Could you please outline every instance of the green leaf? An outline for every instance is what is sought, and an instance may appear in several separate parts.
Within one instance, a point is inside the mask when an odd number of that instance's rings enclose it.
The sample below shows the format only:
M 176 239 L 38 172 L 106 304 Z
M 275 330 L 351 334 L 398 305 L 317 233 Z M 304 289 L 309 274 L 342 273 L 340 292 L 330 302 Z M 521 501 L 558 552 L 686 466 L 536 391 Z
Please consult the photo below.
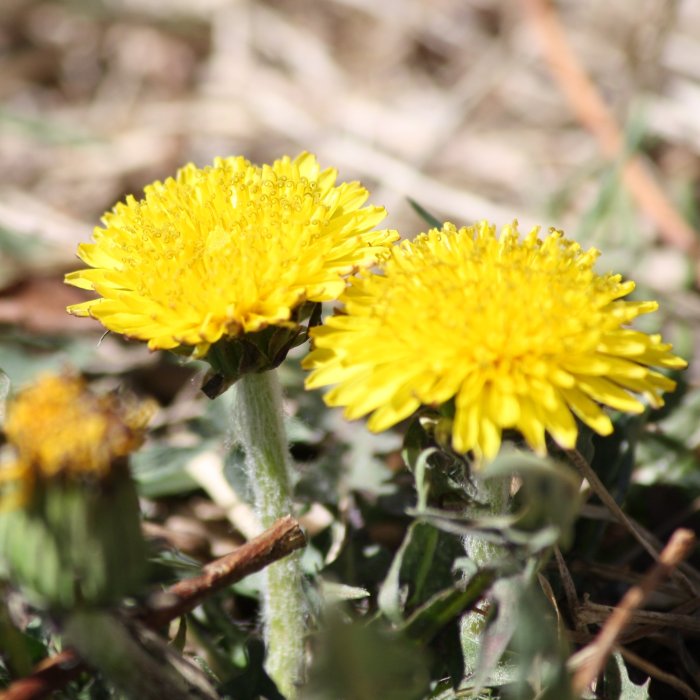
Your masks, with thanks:
M 363 588 L 330 581 L 326 581 L 321 579 L 320 584 L 321 592 L 324 598 L 329 601 L 334 602 L 345 600 L 356 600 L 366 598 L 370 596 L 370 592 Z
M 487 685 L 502 685 L 513 681 L 513 673 L 510 665 L 501 660 L 514 634 L 519 621 L 519 588 L 523 585 L 519 577 L 514 579 L 503 579 L 496 582 L 492 588 L 489 597 L 491 604 L 496 606 L 496 613 L 488 622 L 482 634 L 477 638 L 465 624 L 462 631 L 462 645 L 465 658 L 465 670 L 474 674 L 473 684 L 478 690 Z
M 14 386 L 20 386 L 34 379 L 41 372 L 60 372 L 67 364 L 79 370 L 88 367 L 95 359 L 98 352 L 93 338 L 64 338 L 44 336 L 33 336 L 13 327 L 0 334 L 0 355 L 2 359 L 3 371 L 11 380 Z
M 178 627 L 175 636 L 170 640 L 170 644 L 180 652 L 184 651 L 187 638 L 187 615 L 183 615 L 179 618 Z
M 454 559 L 463 551 L 458 539 L 440 531 L 430 524 L 416 520 L 409 528 L 401 546 L 396 554 L 379 592 L 378 603 L 381 612 L 394 624 L 403 623 L 405 607 L 416 607 L 429 599 L 432 595 L 454 583 L 452 568 Z
M 514 508 L 517 518 L 512 525 L 515 529 L 531 533 L 539 532 L 540 542 L 535 534 L 530 542 L 531 551 L 535 551 L 558 541 L 561 546 L 567 548 L 573 536 L 573 529 L 581 501 L 580 492 L 581 477 L 570 466 L 547 457 L 540 457 L 528 452 L 516 450 L 504 450 L 487 468 L 483 474 L 484 479 L 504 477 L 515 474 L 521 479 L 522 484 L 514 501 Z M 555 539 L 551 542 L 552 530 L 556 530 Z
M 210 444 L 205 442 L 193 447 L 177 447 L 169 445 L 157 444 L 144 447 L 131 456 L 132 471 L 139 493 L 143 497 L 153 499 L 190 492 L 200 487 L 185 469 L 188 462 L 202 452 L 209 448 Z
M 614 432 L 608 436 L 593 435 L 594 454 L 590 464 L 619 504 L 623 502 L 627 492 L 636 461 L 636 450 L 647 420 L 647 416 L 620 414 L 613 419 L 615 428 Z
M 477 573 L 466 586 L 456 586 L 443 590 L 431 597 L 428 601 L 413 612 L 401 629 L 409 637 L 426 644 L 446 625 L 470 606 L 474 604 L 491 585 L 495 577 L 495 572 L 484 570 Z
M 419 416 L 415 416 L 408 424 L 404 436 L 403 443 L 402 456 L 405 462 L 411 471 L 415 471 L 415 466 L 420 456 L 426 449 L 431 447 L 431 441 L 430 437 L 426 431 Z
M 519 515 L 467 517 L 459 513 L 435 509 L 428 509 L 420 514 L 423 521 L 431 524 L 442 531 L 463 537 L 478 538 L 502 548 L 503 554 L 489 561 L 488 568 L 497 571 L 500 576 L 510 576 L 520 571 L 527 560 L 548 550 L 561 539 L 561 530 L 556 526 L 546 526 L 533 532 L 522 530 L 513 526 Z M 472 573 L 477 564 L 463 556 L 454 558 L 453 569 L 462 569 L 468 574 Z
M 426 476 L 426 471 L 428 468 L 428 461 L 433 454 L 437 453 L 437 448 L 429 448 L 422 451 L 418 456 L 415 463 L 414 471 L 416 491 L 418 495 L 417 510 L 419 513 L 427 508 L 430 483 Z
M 557 625 L 557 620 L 549 602 L 532 580 L 536 566 L 535 561 L 523 575 L 520 584 L 516 590 L 515 609 L 507 613 L 513 616 L 515 627 L 512 639 L 512 657 L 516 664 L 517 672 L 516 683 L 510 696 L 515 700 L 529 700 L 533 695 L 532 687 L 543 689 L 537 696 L 539 700 L 578 700 L 571 688 L 570 676 L 566 664 L 569 652 L 565 634 Z
M 331 611 L 323 631 L 316 641 L 315 647 L 318 651 L 311 670 L 309 683 L 302 693 L 303 700 L 327 700 L 331 698 L 342 698 L 346 700 L 422 700 L 428 694 L 430 682 L 427 653 L 425 649 L 379 623 L 367 625 L 359 622 L 349 623 L 341 620 L 340 615 Z
M 35 662 L 47 655 L 46 647 L 38 640 L 28 635 L 23 633 L 14 626 L 7 610 L 6 601 L 0 604 L 0 647 L 3 651 L 4 661 L 14 677 L 25 676 L 29 674 Z
M 550 604 L 534 581 L 538 563 L 533 558 L 522 573 L 496 582 L 488 594 L 489 609 L 484 630 L 480 634 L 467 624 L 462 624 L 462 644 L 467 675 L 474 674 L 467 684 L 476 695 L 486 688 L 508 687 L 508 700 L 530 700 L 534 697 L 549 700 L 574 700 L 566 664 L 568 650 L 563 631 L 558 629 L 557 621 Z
M 219 690 L 222 700 L 257 700 L 262 697 L 271 700 L 284 700 L 283 696 L 278 691 L 274 683 L 267 674 L 263 666 L 265 654 L 265 649 L 261 640 L 250 638 L 246 644 L 246 650 L 247 663 L 243 671 L 233 674 Z
M 609 700 L 649 700 L 650 696 L 649 692 L 650 678 L 641 686 L 633 683 L 630 679 L 622 655 L 618 652 L 611 657 L 606 666 L 602 681 L 602 691 Z
M 468 501 L 465 491 L 465 486 L 468 479 L 468 468 L 465 460 L 443 446 L 444 433 L 449 420 L 430 410 L 422 410 L 409 424 L 403 442 L 402 456 L 410 471 L 414 474 L 418 496 L 417 514 L 426 509 L 429 495 L 432 503 L 460 503 L 466 505 Z
M 443 224 L 439 220 L 416 201 L 409 197 L 408 201 L 411 206 L 422 219 L 432 228 L 441 229 Z

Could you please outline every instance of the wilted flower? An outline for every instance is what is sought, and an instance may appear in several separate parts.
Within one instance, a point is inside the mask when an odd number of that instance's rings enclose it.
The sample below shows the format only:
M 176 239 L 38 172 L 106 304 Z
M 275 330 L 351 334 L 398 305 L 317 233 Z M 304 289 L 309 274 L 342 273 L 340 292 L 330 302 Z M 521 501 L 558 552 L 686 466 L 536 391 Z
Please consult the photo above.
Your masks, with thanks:
M 345 416 L 352 420 L 372 412 L 368 425 L 374 431 L 384 430 L 413 414 L 421 405 L 438 407 L 454 401 L 452 441 L 455 450 L 491 460 L 499 450 L 504 429 L 516 429 L 538 453 L 546 450 L 545 433 L 549 433 L 562 448 L 574 448 L 578 432 L 574 415 L 599 434 L 609 434 L 614 427 L 600 405 L 631 413 L 643 412 L 643 405 L 635 395 L 642 395 L 653 406 L 663 405 L 662 392 L 673 390 L 676 384 L 653 367 L 679 369 L 686 366 L 659 337 L 627 327 L 638 316 L 656 310 L 656 301 L 622 301 L 635 287 L 616 274 L 597 274 L 593 268 L 599 253 L 594 248 L 586 251 L 554 229 L 542 239 L 536 227 L 521 241 L 516 223 L 504 227 L 499 238 L 488 221 L 461 230 L 449 224 L 394 247 L 378 273 L 357 275 L 341 298 L 345 310 L 312 331 L 315 348 L 303 364 L 313 371 L 306 381 L 307 388 L 336 384 L 324 399 L 331 406 L 345 406 Z

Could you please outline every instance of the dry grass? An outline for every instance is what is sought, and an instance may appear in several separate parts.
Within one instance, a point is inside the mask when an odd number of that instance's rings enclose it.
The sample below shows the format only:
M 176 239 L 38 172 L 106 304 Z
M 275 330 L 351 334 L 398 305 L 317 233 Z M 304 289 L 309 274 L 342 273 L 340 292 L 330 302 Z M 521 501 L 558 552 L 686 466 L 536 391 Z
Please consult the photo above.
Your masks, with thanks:
M 189 159 L 202 164 L 216 155 L 241 152 L 258 161 L 307 148 L 340 169 L 343 177 L 359 177 L 373 189 L 373 199 L 389 207 L 392 224 L 410 236 L 422 225 L 406 203 L 407 196 L 419 200 L 444 217 L 461 223 L 486 216 L 502 221 L 518 216 L 524 223 L 540 221 L 575 228 L 598 194 L 602 161 L 596 142 L 576 121 L 550 74 L 523 3 L 504 0 L 397 0 L 381 3 L 359 0 L 267 2 L 211 0 L 199 3 L 122 0 L 51 2 L 7 0 L 0 9 L 0 120 L 1 225 L 15 233 L 35 235 L 62 248 L 61 263 L 71 261 L 75 242 L 86 238 L 101 212 L 127 192 L 138 191 L 149 179 L 165 177 Z M 696 3 L 659 0 L 558 3 L 570 43 L 622 124 L 641 118 L 664 188 L 673 195 L 696 184 L 699 169 L 700 133 L 696 118 L 700 89 L 700 15 Z M 633 236 L 651 236 L 655 231 L 637 216 Z M 553 215 L 546 215 L 553 199 L 567 190 L 565 205 Z

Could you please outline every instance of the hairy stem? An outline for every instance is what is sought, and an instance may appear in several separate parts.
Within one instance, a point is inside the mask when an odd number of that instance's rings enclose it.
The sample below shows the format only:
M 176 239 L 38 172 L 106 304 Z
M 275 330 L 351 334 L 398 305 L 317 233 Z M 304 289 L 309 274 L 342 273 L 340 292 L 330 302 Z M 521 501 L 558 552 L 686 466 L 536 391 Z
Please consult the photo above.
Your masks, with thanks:
M 507 512 L 509 502 L 510 482 L 510 477 L 496 477 L 490 479 L 477 482 L 476 504 L 469 509 L 467 515 L 473 518 L 501 515 Z M 465 659 L 477 659 L 481 633 L 484 629 L 489 603 L 488 598 L 481 610 L 470 611 L 464 615 L 461 621 L 461 638 Z M 466 534 L 462 540 L 466 555 L 481 569 L 503 557 L 504 552 L 502 547 L 478 535 L 472 535 Z
M 288 446 L 282 419 L 282 396 L 277 374 L 272 371 L 245 374 L 235 385 L 235 399 L 233 405 L 233 421 L 236 438 L 245 451 L 247 468 L 254 495 L 256 510 L 263 526 L 267 528 L 277 519 L 291 513 L 292 508 L 288 458 Z M 299 684 L 303 680 L 304 666 L 305 606 L 302 586 L 299 554 L 293 554 L 284 560 L 266 567 L 263 615 L 267 653 L 266 668 L 282 694 L 291 699 L 297 697 Z

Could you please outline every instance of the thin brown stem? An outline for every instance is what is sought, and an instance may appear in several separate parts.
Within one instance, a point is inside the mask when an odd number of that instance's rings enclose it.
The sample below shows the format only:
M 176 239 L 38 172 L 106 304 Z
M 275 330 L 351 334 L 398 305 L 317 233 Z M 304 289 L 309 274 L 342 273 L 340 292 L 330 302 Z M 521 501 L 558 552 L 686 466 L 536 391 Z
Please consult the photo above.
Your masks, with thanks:
M 573 676 L 572 685 L 575 693 L 582 694 L 600 674 L 622 631 L 629 623 L 633 612 L 641 606 L 649 595 L 665 577 L 669 576 L 675 569 L 690 553 L 695 543 L 695 536 L 690 530 L 680 529 L 674 532 L 670 540 L 661 553 L 658 560 L 639 583 L 628 590 L 606 621 L 595 639 L 586 647 L 577 653 L 576 658 L 583 659 Z
M 305 536 L 296 520 L 289 515 L 276 521 L 268 530 L 231 553 L 204 566 L 201 575 L 181 581 L 169 587 L 163 605 L 143 611 L 139 617 L 150 627 L 159 627 L 191 611 L 206 597 L 214 592 L 232 584 L 303 547 L 306 543 Z
M 558 546 L 554 546 L 554 554 L 565 595 L 569 614 L 576 630 L 585 631 L 585 624 L 581 623 L 578 618 L 578 596 L 576 592 L 574 581 Z
M 657 632 L 659 628 L 658 624 L 642 625 L 627 631 L 620 639 L 621 643 L 628 644 L 640 639 L 644 639 L 649 637 Z M 692 598 L 679 605 L 668 612 L 675 615 L 684 615 L 694 613 L 700 606 L 700 598 Z
M 624 143 L 621 131 L 614 116 L 605 103 L 594 83 L 584 69 L 571 47 L 553 4 L 548 0 L 522 0 L 527 18 L 541 40 L 541 48 L 556 81 L 579 122 L 595 137 L 604 155 L 610 159 L 622 159 Z M 627 157 L 622 166 L 622 179 L 638 206 L 653 222 L 666 242 L 698 259 L 700 250 L 697 233 L 683 218 L 651 175 L 645 162 L 638 156 Z
M 649 539 L 643 529 L 639 527 L 625 514 L 592 468 L 578 450 L 568 450 L 566 454 L 571 462 L 588 482 L 592 490 L 619 523 L 626 528 L 652 558 L 658 561 L 660 556 L 659 551 Z M 700 594 L 695 586 L 686 575 L 674 568 L 671 574 L 687 592 L 696 597 Z

